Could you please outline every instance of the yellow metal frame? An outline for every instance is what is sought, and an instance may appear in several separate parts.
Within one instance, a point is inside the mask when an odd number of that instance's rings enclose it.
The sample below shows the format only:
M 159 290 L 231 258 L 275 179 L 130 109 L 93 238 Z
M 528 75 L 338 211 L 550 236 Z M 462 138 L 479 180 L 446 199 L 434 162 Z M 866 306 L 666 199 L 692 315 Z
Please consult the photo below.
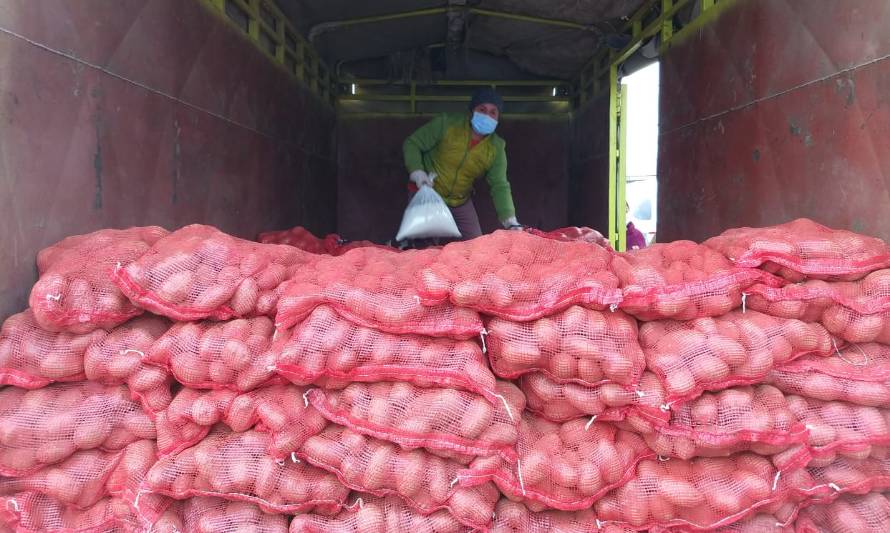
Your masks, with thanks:
M 329 69 L 314 49 L 293 26 L 272 0 L 199 0 L 228 23 L 240 30 L 244 30 L 226 14 L 226 4 L 234 5 L 247 16 L 248 25 L 245 37 L 269 59 L 305 86 L 328 105 L 332 105 L 336 102 L 337 85 Z M 272 17 L 271 26 L 261 15 L 261 7 Z M 264 45 L 268 42 L 272 43 L 274 50 L 270 52 Z

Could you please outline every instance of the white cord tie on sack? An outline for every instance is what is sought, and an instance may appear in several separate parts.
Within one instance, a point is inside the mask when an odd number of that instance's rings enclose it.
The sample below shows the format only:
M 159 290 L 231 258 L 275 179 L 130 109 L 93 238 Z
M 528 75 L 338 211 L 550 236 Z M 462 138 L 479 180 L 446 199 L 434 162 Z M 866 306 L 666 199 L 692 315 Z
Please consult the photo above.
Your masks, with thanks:
M 646 393 L 644 391 L 640 390 L 635 390 L 634 392 L 637 394 L 638 398 L 642 398 L 646 397 Z
M 460 477 L 458 474 L 450 483 L 450 488 L 452 488 L 460 481 Z
M 526 491 L 523 478 L 521 466 L 521 460 L 517 460 L 517 472 L 519 481 L 523 496 L 527 495 L 526 494 Z
M 307 409 L 309 405 L 308 395 L 311 391 L 311 390 L 312 389 L 308 390 L 303 394 L 304 405 Z
M 746 312 L 746 301 L 748 294 L 749 293 L 742 292 L 741 296 L 742 312 L 744 315 Z
M 59 302 L 62 298 L 62 294 L 61 293 L 59 294 L 48 294 L 45 296 L 46 300 Z
M 667 462 L 670 458 L 671 457 L 660 455 L 659 456 L 658 454 L 657 459 L 659 462 Z
M 487 348 L 485 338 L 489 333 L 486 329 L 483 329 L 480 333 L 480 337 L 482 345 L 482 350 L 483 354 L 487 354 Z
M 618 308 L 618 304 L 612 303 L 614 304 L 610 304 L 609 309 L 611 312 L 615 312 Z
M 509 417 L 512 422 L 515 422 L 515 419 L 513 415 L 509 405 L 503 395 L 493 393 L 495 397 L 499 398 L 502 402 L 504 405 L 506 410 Z
M 300 463 L 301 462 L 297 457 L 295 452 L 293 450 L 291 453 L 291 458 L 292 462 L 296 463 Z
M 284 466 L 286 465 L 286 461 L 283 459 L 278 458 L 280 459 L 275 459 L 275 463 L 279 466 Z
M 13 510 L 16 514 L 20 512 L 17 502 L 14 498 L 10 498 L 12 499 L 7 500 L 7 507 L 12 506 Z
M 772 487 L 772 491 L 776 491 L 780 477 L 781 477 L 781 471 L 778 471 L 775 476 L 773 482 Z
M 357 506 L 361 509 L 363 509 L 363 498 L 359 497 L 352 503 L 354 504 L 348 505 L 345 507 L 348 509 L 352 509 Z
M 120 351 L 120 355 L 123 356 L 132 353 L 139 354 L 140 358 L 144 358 L 145 357 L 145 353 L 139 350 L 133 349 L 126 349 Z
M 856 363 L 844 357 L 843 353 L 839 350 L 838 346 L 834 337 L 832 337 L 832 342 L 835 349 L 837 355 L 845 362 L 853 366 L 860 367 L 864 367 L 868 365 L 869 361 L 869 357 L 867 353 L 857 344 L 852 345 L 862 354 L 865 359 L 863 363 Z
M 596 517 L 595 522 L 596 526 L 598 529 L 602 529 L 603 523 L 597 518 Z
M 829 483 L 828 486 L 837 492 L 841 492 L 841 488 L 839 486 L 832 482 L 833 483 Z
M 669 412 L 671 407 L 670 404 L 665 403 L 667 404 L 661 404 L 659 407 L 660 410 L 664 412 Z
M 585 431 L 589 430 L 590 426 L 594 423 L 598 415 L 593 415 L 590 419 L 586 424 L 585 427 Z

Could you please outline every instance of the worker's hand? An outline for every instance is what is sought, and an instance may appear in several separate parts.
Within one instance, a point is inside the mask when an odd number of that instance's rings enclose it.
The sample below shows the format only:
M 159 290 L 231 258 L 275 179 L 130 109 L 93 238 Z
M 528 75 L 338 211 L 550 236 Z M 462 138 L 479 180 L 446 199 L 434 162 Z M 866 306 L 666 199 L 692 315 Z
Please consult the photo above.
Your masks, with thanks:
M 417 170 L 410 173 L 410 180 L 419 188 L 426 186 L 432 187 L 434 180 L 437 176 L 436 172 L 428 174 L 422 170 Z
M 516 217 L 510 217 L 502 221 L 501 220 L 502 225 L 505 229 L 512 230 L 520 230 L 520 231 L 524 229 L 522 225 L 520 225 Z

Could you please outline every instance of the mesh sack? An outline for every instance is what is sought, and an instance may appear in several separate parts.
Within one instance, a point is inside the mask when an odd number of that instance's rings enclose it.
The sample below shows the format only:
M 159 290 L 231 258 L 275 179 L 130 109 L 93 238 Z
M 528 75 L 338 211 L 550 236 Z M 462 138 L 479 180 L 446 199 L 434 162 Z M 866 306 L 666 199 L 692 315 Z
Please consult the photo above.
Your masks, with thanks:
M 166 408 L 172 399 L 171 388 L 174 379 L 169 372 L 164 369 L 144 363 L 143 358 L 154 342 L 168 330 L 170 323 L 165 319 L 149 315 L 143 317 L 139 317 L 116 328 L 93 344 L 89 345 L 84 355 L 83 366 L 86 379 L 109 385 L 126 384 L 132 395 L 140 401 L 144 408 L 150 415 Z
M 43 330 L 35 320 L 33 313 L 30 309 L 10 317 L 4 323 L 0 332 L 0 385 L 6 384 L 29 389 L 42 387 L 53 382 L 77 381 L 85 379 L 84 368 L 84 355 L 90 346 L 100 341 L 107 335 L 106 331 L 100 329 L 84 334 L 75 334 L 64 332 L 51 332 Z
M 594 506 L 600 521 L 617 521 L 637 528 L 674 527 L 696 530 L 722 527 L 737 522 L 762 507 L 785 501 L 790 497 L 790 492 L 781 480 L 769 459 L 750 453 L 741 453 L 729 458 L 698 458 L 690 461 L 645 459 L 637 465 L 637 475 L 622 486 L 603 497 Z
M 834 305 L 825 309 L 820 322 L 829 332 L 845 341 L 855 343 L 876 342 L 890 345 L 890 310 L 872 314 L 863 314 L 840 305 Z
M 440 252 L 436 250 L 407 251 L 396 254 L 375 248 L 360 248 L 338 257 L 326 257 L 302 269 L 285 284 L 276 319 L 277 328 L 290 328 L 304 320 L 315 307 L 324 304 L 330 305 L 340 314 L 354 323 L 395 334 L 419 334 L 431 336 L 467 339 L 480 335 L 484 327 L 477 313 L 466 309 L 460 309 L 444 303 L 430 307 L 422 306 L 414 281 L 418 272 L 435 260 Z
M 593 509 L 586 509 L 578 511 L 561 511 L 547 510 L 535 512 L 521 503 L 511 501 L 507 499 L 501 499 L 498 503 L 495 510 L 495 519 L 489 532 L 494 533 L 619 533 L 629 533 L 635 531 L 631 527 L 614 524 L 607 524 L 599 521 Z
M 320 434 L 309 438 L 298 454 L 311 463 L 336 474 L 341 482 L 353 489 L 378 496 L 397 495 L 421 514 L 427 515 L 441 509 L 446 509 L 460 522 L 471 527 L 485 528 L 489 524 L 499 493 L 492 482 L 481 482 L 472 486 L 463 486 L 458 483 L 461 474 L 466 474 L 466 468 L 458 462 L 436 456 L 424 450 L 409 450 L 385 441 L 362 435 L 347 428 L 332 424 Z
M 428 267 L 423 269 L 418 277 L 418 291 L 425 304 L 436 304 L 450 300 L 453 304 L 510 320 L 527 321 L 551 314 L 575 304 L 583 304 L 599 310 L 620 303 L 618 280 L 608 269 L 613 254 L 602 247 L 582 242 L 564 242 L 536 237 L 523 232 L 509 231 L 497 231 L 476 239 L 448 244 Z
M 800 422 L 805 425 L 809 436 L 807 441 L 808 451 L 811 456 L 810 465 L 823 465 L 832 462 L 838 455 L 852 458 L 883 457 L 890 457 L 887 447 L 890 443 L 890 411 L 873 407 L 863 406 L 836 401 L 828 402 L 795 396 L 787 396 L 788 405 Z
M 640 319 L 649 321 L 664 319 L 689 320 L 700 317 L 720 316 L 742 305 L 742 292 L 749 286 L 762 279 L 771 281 L 775 285 L 780 284 L 778 278 L 769 277 L 760 270 L 734 267 L 731 262 L 722 255 L 706 247 L 690 241 L 675 241 L 617 254 L 611 264 L 611 268 L 620 281 L 622 300 L 618 307 Z
M 775 287 L 758 283 L 748 288 L 747 304 L 750 308 L 770 314 L 787 318 L 796 318 L 806 321 L 818 321 L 826 309 L 834 305 L 842 306 L 864 315 L 879 313 L 890 309 L 890 269 L 882 269 L 869 274 L 861 280 L 852 282 L 828 282 L 820 280 L 811 280 L 801 283 Z
M 337 512 L 349 492 L 334 476 L 307 464 L 290 460 L 277 460 L 268 455 L 270 439 L 267 434 L 253 430 L 236 434 L 223 426 L 217 425 L 200 443 L 176 454 L 160 458 L 146 476 L 143 490 L 180 499 L 202 496 L 213 496 L 232 501 L 243 501 L 256 504 L 266 512 L 290 514 L 314 509 L 325 512 Z
M 215 424 L 222 423 L 236 432 L 243 432 L 253 428 L 270 434 L 268 454 L 277 459 L 288 458 L 292 452 L 300 448 L 305 439 L 322 431 L 329 424 L 317 410 L 306 404 L 303 388 L 290 385 L 268 386 L 248 393 L 242 393 L 221 389 L 205 391 L 185 388 L 178 393 L 166 410 L 157 415 L 158 450 L 161 456 L 179 452 L 196 444 L 204 438 Z
M 497 384 L 496 391 L 502 401 L 493 404 L 483 396 L 455 389 L 427 389 L 402 382 L 381 382 L 372 384 L 354 383 L 341 390 L 312 389 L 307 394 L 309 401 L 328 420 L 359 432 L 409 448 L 423 447 L 451 451 L 461 454 L 486 456 L 498 454 L 508 460 L 515 460 L 515 446 L 521 413 L 525 406 L 525 400 L 521 392 L 512 384 L 503 381 Z
M 782 474 L 784 484 L 793 489 L 798 495 L 811 500 L 830 500 L 843 494 L 865 494 L 872 492 L 890 490 L 890 458 L 880 458 L 855 459 L 844 457 L 840 457 L 824 466 L 809 466 Z
M 884 493 L 870 493 L 861 496 L 845 495 L 828 504 L 819 504 L 808 507 L 802 511 L 795 524 L 795 533 L 883 533 L 890 530 L 890 501 Z
M 789 519 L 783 519 L 771 513 L 759 512 L 759 513 L 749 516 L 735 523 L 720 528 L 716 531 L 720 533 L 795 533 L 794 527 L 795 521 L 793 518 Z M 796 508 L 794 515 L 796 518 Z
M 38 323 L 46 330 L 84 333 L 99 328 L 110 329 L 144 312 L 125 297 L 111 279 L 111 272 L 119 265 L 126 266 L 140 257 L 158 240 L 169 233 L 162 228 L 154 226 L 117 230 L 107 229 L 88 234 L 69 237 L 41 251 L 36 258 L 40 277 L 32 289 L 29 304 Z
M 284 515 L 266 513 L 259 507 L 249 502 L 231 501 L 213 497 L 194 497 L 183 501 L 176 502 L 173 507 L 177 519 L 180 524 L 176 533 L 239 533 L 243 532 L 266 533 L 288 533 L 288 517 Z M 164 533 L 166 524 L 156 524 L 152 532 Z
M 524 413 L 517 447 L 519 458 L 514 465 L 505 465 L 491 476 L 502 492 L 511 500 L 533 502 L 538 506 L 569 511 L 586 509 L 606 493 L 624 483 L 634 475 L 634 468 L 638 461 L 653 454 L 639 436 L 605 423 L 589 423 L 582 418 L 561 424 L 554 423 L 529 413 Z
M 370 241 L 357 241 L 343 242 L 338 240 L 336 243 L 328 243 L 328 252 L 330 255 L 339 256 L 344 254 L 354 249 L 361 248 L 373 248 L 389 252 L 399 252 L 399 249 L 383 245 L 379 245 Z
M 876 407 L 890 407 L 890 346 L 870 343 L 861 345 L 851 345 L 837 351 L 835 356 L 827 357 L 808 355 L 773 370 L 767 377 L 767 382 L 787 393 L 825 401 L 839 400 L 855 404 Z
M 274 316 L 279 295 L 278 288 L 281 283 L 318 257 L 290 246 L 262 244 L 235 238 L 209 226 L 189 225 L 160 240 L 136 262 L 114 271 L 114 279 L 125 295 L 142 308 L 178 321 L 186 321 L 208 319 L 225 320 L 235 317 L 261 315 Z
M 46 466 L 66 459 L 77 451 L 98 448 L 106 450 L 118 450 L 137 440 L 156 438 L 155 424 L 131 398 L 125 386 L 105 386 L 90 381 L 67 384 L 61 384 L 31 391 L 10 387 L 0 389 L 0 475 L 20 477 Z
M 558 314 L 531 322 L 518 323 L 498 318 L 492 319 L 487 326 L 488 356 L 493 370 L 500 377 L 511 379 L 530 372 L 539 372 L 558 382 L 573 382 L 590 386 L 611 382 L 626 385 L 637 384 L 645 366 L 645 358 L 639 345 L 637 324 L 634 319 L 621 312 L 603 312 L 574 306 Z
M 275 329 L 271 320 L 264 316 L 250 319 L 240 319 L 224 322 L 209 321 L 177 323 L 152 345 L 146 353 L 145 361 L 170 371 L 180 383 L 192 388 L 225 388 L 237 391 L 249 391 L 266 384 L 279 382 L 273 371 L 275 358 L 271 350 Z
M 484 361 L 481 349 L 475 342 L 413 335 L 395 335 L 356 325 L 342 318 L 328 306 L 322 306 L 315 309 L 310 316 L 290 333 L 290 337 L 276 353 L 276 372 L 294 383 L 301 385 L 315 384 L 329 387 L 352 382 L 403 381 L 425 386 L 458 388 L 484 395 L 494 400 L 495 378 Z
M 667 420 L 669 416 L 664 400 L 664 389 L 659 379 L 652 372 L 644 372 L 638 385 L 629 389 L 617 384 L 606 384 L 590 387 L 573 383 L 559 383 L 540 373 L 524 374 L 519 381 L 519 387 L 526 397 L 528 410 L 555 422 L 567 421 L 580 417 L 593 417 L 600 421 L 617 421 L 625 419 L 632 411 L 649 419 Z M 642 427 L 649 428 L 652 423 L 646 422 Z
M 566 227 L 546 232 L 533 228 L 526 229 L 527 232 L 536 236 L 566 242 L 584 242 L 592 244 L 603 245 L 607 244 L 603 236 L 599 232 L 588 227 Z
M 316 236 L 302 226 L 297 226 L 288 230 L 273 231 L 260 233 L 257 238 L 257 241 L 264 244 L 270 244 L 289 245 L 314 254 L 325 254 L 329 253 L 329 240 L 339 241 L 338 235 L 330 235 L 323 239 Z
M 651 449 L 660 456 L 682 458 L 728 456 L 737 452 L 750 450 L 762 455 L 771 455 L 807 441 L 808 432 L 804 421 L 800 420 L 781 391 L 768 385 L 735 387 L 718 392 L 709 392 L 691 401 L 672 408 L 668 424 L 653 423 L 650 431 L 644 432 L 643 437 Z M 640 431 L 640 425 L 634 424 L 631 429 Z
M 685 322 L 677 321 L 648 322 L 640 326 L 640 341 L 646 356 L 647 366 L 663 381 L 668 403 L 692 399 L 705 390 L 720 390 L 731 386 L 758 383 L 775 367 L 810 353 L 828 355 L 834 351 L 832 338 L 822 326 L 789 319 L 776 318 L 753 311 L 745 312 L 735 311 L 721 317 L 703 318 Z
M 295 516 L 290 525 L 290 533 L 385 533 L 401 531 L 408 532 L 463 533 L 470 531 L 446 510 L 437 510 L 425 516 L 396 496 L 376 497 L 372 495 L 357 493 L 355 502 L 335 516 L 329 517 L 319 515 L 305 514 Z
M 880 239 L 859 235 L 850 231 L 830 229 L 811 220 L 802 218 L 780 225 L 762 228 L 743 228 L 731 229 L 718 236 L 705 241 L 704 245 L 713 248 L 741 267 L 757 267 L 762 265 L 795 283 L 804 279 L 856 280 L 873 271 L 890 266 L 890 248 Z

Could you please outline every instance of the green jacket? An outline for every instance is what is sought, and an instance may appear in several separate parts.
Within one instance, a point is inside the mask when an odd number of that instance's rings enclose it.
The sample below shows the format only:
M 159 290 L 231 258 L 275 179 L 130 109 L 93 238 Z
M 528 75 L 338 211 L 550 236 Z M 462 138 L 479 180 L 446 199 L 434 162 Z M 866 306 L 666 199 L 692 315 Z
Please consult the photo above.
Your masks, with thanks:
M 498 218 L 502 221 L 516 215 L 510 185 L 506 177 L 507 165 L 504 140 L 496 134 L 487 136 L 470 150 L 471 127 L 466 113 L 451 113 L 440 115 L 414 132 L 403 144 L 405 164 L 409 173 L 419 169 L 439 175 L 434 182 L 434 188 L 450 207 L 456 207 L 468 202 L 475 181 L 482 176 L 486 176 Z

